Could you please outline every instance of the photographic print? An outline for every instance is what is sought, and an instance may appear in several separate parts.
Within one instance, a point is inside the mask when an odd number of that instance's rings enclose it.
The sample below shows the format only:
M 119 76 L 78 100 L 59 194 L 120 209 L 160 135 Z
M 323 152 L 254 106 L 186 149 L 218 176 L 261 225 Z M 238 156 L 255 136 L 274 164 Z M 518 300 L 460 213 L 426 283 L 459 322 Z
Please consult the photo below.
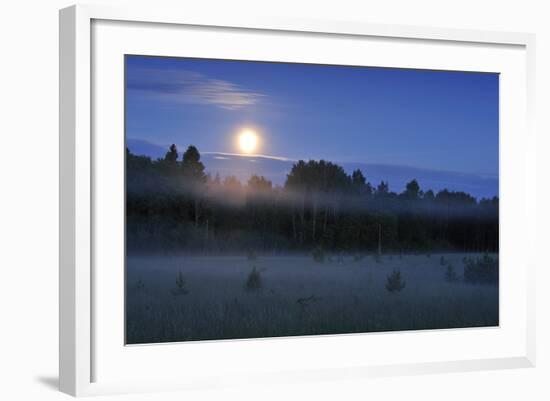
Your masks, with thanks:
M 499 74 L 354 66 L 125 55 L 126 232 L 126 344 L 152 343 L 482 327 L 499 326 Z

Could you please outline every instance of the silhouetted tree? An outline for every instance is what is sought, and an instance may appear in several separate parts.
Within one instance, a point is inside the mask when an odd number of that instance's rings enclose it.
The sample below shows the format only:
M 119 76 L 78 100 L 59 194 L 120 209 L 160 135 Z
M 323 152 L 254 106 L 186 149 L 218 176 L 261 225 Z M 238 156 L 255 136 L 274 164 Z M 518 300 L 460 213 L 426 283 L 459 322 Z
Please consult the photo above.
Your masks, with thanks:
M 272 183 L 271 181 L 266 179 L 262 176 L 252 175 L 249 180 L 248 179 L 247 185 L 252 191 L 261 192 L 269 192 L 272 188 Z
M 376 190 L 377 195 L 382 196 L 387 195 L 389 192 L 389 186 L 387 181 L 381 181 L 379 185 L 377 187 L 377 192 Z
M 165 154 L 164 161 L 168 163 L 174 164 L 177 162 L 178 158 L 178 153 L 177 148 L 175 144 L 172 144 L 169 148 L 168 152 Z
M 206 181 L 205 166 L 200 160 L 200 154 L 197 148 L 191 144 L 183 154 L 183 159 L 181 164 L 183 176 L 185 181 L 184 185 L 189 185 L 193 194 L 194 218 L 194 222 L 195 228 L 198 228 L 201 209 L 202 190 Z
M 204 172 L 205 168 L 204 164 L 200 160 L 200 154 L 195 146 L 189 146 L 187 150 L 183 153 L 183 159 L 181 164 L 183 172 L 184 178 L 193 184 L 204 183 L 206 180 L 206 175 Z
M 309 209 L 311 216 L 311 238 L 315 241 L 316 235 L 318 210 L 320 201 L 322 200 L 325 208 L 324 219 L 324 231 L 326 228 L 326 224 L 328 217 L 328 212 L 329 204 L 332 203 L 334 213 L 338 214 L 338 198 L 333 195 L 337 195 L 347 192 L 350 186 L 351 181 L 349 176 L 345 172 L 341 166 L 322 160 L 319 161 L 311 160 L 306 163 L 303 161 L 296 162 L 287 176 L 285 187 L 299 196 L 298 207 L 301 223 L 300 237 L 302 242 L 304 238 L 306 209 Z M 296 225 L 295 220 L 293 220 L 294 230 Z
M 435 200 L 435 195 L 433 191 L 433 190 L 430 189 L 424 193 L 423 199 L 427 201 L 431 202 Z
M 242 187 L 242 185 L 240 181 L 236 176 L 230 175 L 231 176 L 226 176 L 223 181 L 223 185 L 226 190 L 233 191 L 240 191 Z
M 352 171 L 351 179 L 352 187 L 355 194 L 361 195 L 365 195 L 369 196 L 372 195 L 372 187 L 370 183 L 368 183 L 365 177 L 360 169 Z
M 419 184 L 418 183 L 414 178 L 413 180 L 406 184 L 406 188 L 404 194 L 406 198 L 415 200 L 420 198 L 420 193 L 421 193 Z

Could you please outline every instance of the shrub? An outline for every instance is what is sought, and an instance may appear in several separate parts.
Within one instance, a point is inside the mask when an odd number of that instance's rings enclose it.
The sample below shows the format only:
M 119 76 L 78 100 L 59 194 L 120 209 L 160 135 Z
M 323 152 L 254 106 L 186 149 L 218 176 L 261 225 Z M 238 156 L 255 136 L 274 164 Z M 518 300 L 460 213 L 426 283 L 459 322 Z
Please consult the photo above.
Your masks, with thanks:
M 186 295 L 188 292 L 186 279 L 184 277 L 181 271 L 179 271 L 176 276 L 176 280 L 175 281 L 176 285 L 176 289 L 172 290 L 172 294 L 176 296 L 177 295 Z
M 398 292 L 405 288 L 406 283 L 402 280 L 400 271 L 398 270 L 393 270 L 393 272 L 387 277 L 386 288 L 389 292 Z
M 260 289 L 262 285 L 260 272 L 255 268 L 257 267 L 253 267 L 253 268 L 249 274 L 245 283 L 245 289 L 249 291 L 252 291 Z
M 145 287 L 145 285 L 142 279 L 141 278 L 136 282 L 135 286 L 136 290 L 140 291 L 144 289 Z
M 455 270 L 453 265 L 449 263 L 446 270 L 445 277 L 446 281 L 450 282 L 454 282 L 458 281 L 458 277 Z
M 360 253 L 356 254 L 353 257 L 354 262 L 359 262 L 363 260 L 364 259 L 364 255 Z
M 314 261 L 318 263 L 324 263 L 325 259 L 325 253 L 321 246 L 317 247 L 312 251 L 312 256 Z
M 443 255 L 442 257 L 441 255 L 440 260 L 439 262 L 441 266 L 445 266 L 447 263 L 447 261 L 445 257 Z
M 494 258 L 487 254 L 486 254 L 481 257 L 475 258 L 467 258 L 464 268 L 464 281 L 475 284 L 498 284 L 499 276 L 499 265 L 498 258 Z
M 373 256 L 374 261 L 377 263 L 382 263 L 382 261 L 380 255 L 378 253 L 374 253 Z

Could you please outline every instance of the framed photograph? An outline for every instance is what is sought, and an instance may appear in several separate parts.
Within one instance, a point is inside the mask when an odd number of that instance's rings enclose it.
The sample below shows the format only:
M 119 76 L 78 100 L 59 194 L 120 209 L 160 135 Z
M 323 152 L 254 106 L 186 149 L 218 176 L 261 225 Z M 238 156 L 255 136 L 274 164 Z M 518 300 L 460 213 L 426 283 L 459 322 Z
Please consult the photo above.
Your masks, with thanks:
M 60 390 L 73 395 L 207 388 L 248 383 L 270 383 L 534 366 L 535 361 L 534 310 L 535 138 L 531 125 L 534 78 L 534 36 L 525 34 L 375 25 L 365 23 L 261 18 L 238 21 L 141 9 L 116 9 L 100 6 L 74 6 L 60 11 Z

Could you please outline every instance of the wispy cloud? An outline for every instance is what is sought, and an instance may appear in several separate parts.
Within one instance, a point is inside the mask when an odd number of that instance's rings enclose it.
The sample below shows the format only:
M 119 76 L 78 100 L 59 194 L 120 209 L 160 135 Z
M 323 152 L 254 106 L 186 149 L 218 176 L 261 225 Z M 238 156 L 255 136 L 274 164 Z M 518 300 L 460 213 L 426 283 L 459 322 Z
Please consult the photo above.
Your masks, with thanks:
M 168 101 L 204 105 L 211 105 L 228 110 L 240 110 L 258 104 L 266 95 L 243 87 L 235 83 L 219 79 L 210 78 L 201 73 L 187 70 L 142 68 L 129 71 L 127 77 L 127 89 L 152 95 Z
M 286 157 L 275 156 L 260 154 L 243 154 L 239 153 L 217 152 L 211 152 L 205 151 L 200 153 L 202 154 L 213 155 L 214 158 L 223 160 L 227 156 L 234 156 L 244 158 L 251 158 L 258 157 L 268 159 L 283 161 L 297 161 Z M 258 161 L 253 159 L 249 161 Z M 222 154 L 222 157 L 218 156 Z

